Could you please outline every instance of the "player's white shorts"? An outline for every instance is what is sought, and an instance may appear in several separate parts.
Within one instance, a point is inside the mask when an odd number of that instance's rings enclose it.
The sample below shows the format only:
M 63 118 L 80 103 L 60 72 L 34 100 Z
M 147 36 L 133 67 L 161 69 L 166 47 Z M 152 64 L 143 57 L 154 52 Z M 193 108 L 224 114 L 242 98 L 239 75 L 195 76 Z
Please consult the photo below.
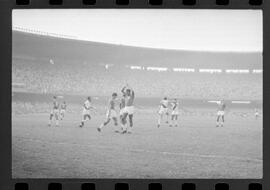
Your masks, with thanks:
M 171 114 L 172 115 L 179 115 L 179 111 L 177 110 L 173 110 Z
M 61 109 L 60 112 L 60 114 L 65 114 L 66 110 L 65 109 Z
M 224 116 L 225 112 L 223 111 L 218 111 L 217 114 L 219 116 Z
M 121 117 L 124 113 L 124 108 L 122 108 L 121 110 L 120 108 L 119 114 Z
M 52 109 L 51 114 L 56 115 L 58 116 L 59 114 L 59 109 Z
M 83 108 L 82 115 L 90 115 L 90 110 L 88 109 Z
M 160 107 L 159 111 L 157 112 L 161 115 L 166 114 L 170 113 L 169 112 L 168 108 Z
M 123 109 L 123 113 L 126 113 L 130 115 L 134 114 L 134 106 L 127 106 Z
M 106 117 L 109 119 L 116 118 L 117 116 L 117 112 L 115 110 L 111 109 L 112 110 L 107 110 Z

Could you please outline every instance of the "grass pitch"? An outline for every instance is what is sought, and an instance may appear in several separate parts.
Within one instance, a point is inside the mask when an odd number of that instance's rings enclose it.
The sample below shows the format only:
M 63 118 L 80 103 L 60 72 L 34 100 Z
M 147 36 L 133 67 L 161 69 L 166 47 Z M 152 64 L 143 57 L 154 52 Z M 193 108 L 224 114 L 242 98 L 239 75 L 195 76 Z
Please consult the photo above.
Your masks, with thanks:
M 93 115 L 92 121 L 87 121 L 84 128 L 78 127 L 81 118 L 81 114 L 67 113 L 60 127 L 47 127 L 49 114 L 29 114 L 12 116 L 12 178 L 19 178 L 262 178 L 262 118 L 256 120 L 249 110 L 243 110 L 248 116 L 240 114 L 227 114 L 225 127 L 215 127 L 215 109 L 212 114 L 204 114 L 203 109 L 195 114 L 181 114 L 178 127 L 170 127 L 164 123 L 159 129 L 156 125 L 157 116 L 154 112 L 137 113 L 134 117 L 134 125 L 132 134 L 116 134 L 112 123 L 105 127 L 100 134 L 96 129 L 104 119 L 104 115 Z

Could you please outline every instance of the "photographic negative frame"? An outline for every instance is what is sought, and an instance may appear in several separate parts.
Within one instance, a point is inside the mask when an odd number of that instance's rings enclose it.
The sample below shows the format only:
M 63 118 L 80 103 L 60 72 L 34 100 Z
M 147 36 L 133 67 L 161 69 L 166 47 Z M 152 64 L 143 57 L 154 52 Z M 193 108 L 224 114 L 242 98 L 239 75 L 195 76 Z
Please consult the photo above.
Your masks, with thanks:
M 187 9 L 216 9 L 220 10 L 227 9 L 251 9 L 262 10 L 263 18 L 263 73 L 263 110 L 265 115 L 267 115 L 268 93 L 267 85 L 268 83 L 267 75 L 268 69 L 267 63 L 268 57 L 268 25 L 269 21 L 267 17 L 269 10 L 269 6 L 267 2 L 253 1 L 242 1 L 238 0 L 226 2 L 204 1 L 194 1 L 195 4 L 189 1 L 162 1 L 158 2 L 150 1 L 129 1 L 129 3 L 117 1 L 98 1 L 94 2 L 78 1 L 38 1 L 32 0 L 27 5 L 27 1 L 14 2 L 10 1 L 5 1 L 1 2 L 1 20 L 2 28 L 1 33 L 2 59 L 1 68 L 2 86 L 1 103 L 3 111 L 1 116 L 3 123 L 1 129 L 1 150 L 2 154 L 1 161 L 2 171 L 1 186 L 4 189 L 35 189 L 41 186 L 45 189 L 49 188 L 64 189 L 78 189 L 90 187 L 93 188 L 93 185 L 82 185 L 87 183 L 94 184 L 96 189 L 114 188 L 137 189 L 159 188 L 164 189 L 177 189 L 192 188 L 194 183 L 196 189 L 225 189 L 229 186 L 230 189 L 266 189 L 270 186 L 267 181 L 268 177 L 268 155 L 267 151 L 268 137 L 267 139 L 268 132 L 267 125 L 268 121 L 267 117 L 263 117 L 263 175 L 262 179 L 226 179 L 222 178 L 218 179 L 180 179 L 176 178 L 172 179 L 152 179 L 112 178 L 108 179 L 104 178 L 103 179 L 95 178 L 59 179 L 55 178 L 49 179 L 27 179 L 29 178 L 16 179 L 12 178 L 11 170 L 12 160 L 12 133 L 11 124 L 12 118 L 11 114 L 12 90 L 12 63 L 12 11 L 16 9 L 68 9 L 72 8 L 85 9 L 124 9 Z

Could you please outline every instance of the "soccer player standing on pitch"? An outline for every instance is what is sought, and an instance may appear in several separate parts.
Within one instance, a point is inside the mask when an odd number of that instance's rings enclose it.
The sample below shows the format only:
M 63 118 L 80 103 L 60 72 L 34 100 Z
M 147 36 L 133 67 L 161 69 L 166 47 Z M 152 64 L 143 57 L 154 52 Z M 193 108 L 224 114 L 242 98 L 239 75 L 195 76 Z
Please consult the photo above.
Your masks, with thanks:
M 113 93 L 112 96 L 112 97 L 109 101 L 108 109 L 106 115 L 106 120 L 105 122 L 101 124 L 101 126 L 96 129 L 100 132 L 101 132 L 101 129 L 109 123 L 112 118 L 114 122 L 115 127 L 116 126 L 118 126 L 117 118 L 116 105 L 117 97 L 117 93 Z
M 168 108 L 169 104 L 169 101 L 167 97 L 164 97 L 164 99 L 162 99 L 159 106 L 158 117 L 158 123 L 157 127 L 159 128 L 161 124 L 162 119 L 164 114 L 166 114 L 167 118 L 166 123 L 168 123 L 169 112 Z
M 64 118 L 67 106 L 65 101 L 61 104 L 60 109 L 60 119 L 63 120 L 63 118 Z
M 218 104 L 217 119 L 216 127 L 220 127 L 219 126 L 223 127 L 224 125 L 225 120 L 224 119 L 226 105 L 224 101 L 225 100 L 221 100 Z M 219 121 L 222 120 L 221 122 Z
M 56 126 L 59 126 L 59 102 L 57 101 L 57 97 L 55 96 L 53 96 L 53 108 L 50 114 L 49 121 L 48 127 L 49 126 L 51 126 L 52 120 L 54 118 L 55 118 Z
M 126 95 L 125 90 L 125 86 L 122 90 L 122 96 L 120 100 L 119 108 L 120 108 L 119 114 L 120 116 L 120 120 L 122 131 L 126 128 L 125 126 L 127 122 L 126 123 L 126 118 L 124 117 L 125 113 L 124 115 L 125 101 L 125 97 Z
M 258 108 L 255 108 L 255 114 L 254 112 L 255 116 L 256 121 L 259 117 L 259 112 Z
M 174 99 L 171 103 L 172 108 L 171 119 L 170 127 L 174 126 L 176 127 L 178 126 L 178 122 L 179 108 L 179 101 L 178 103 L 177 99 Z
M 92 106 L 91 101 L 91 97 L 89 97 L 91 96 L 87 97 L 87 99 L 84 103 L 83 107 L 82 116 L 83 117 L 80 125 L 79 126 L 79 127 L 83 127 L 85 122 L 87 119 L 90 120 L 91 120 L 90 110 L 91 108 L 94 109 L 96 108 Z
M 133 89 L 127 84 L 122 90 L 122 91 L 125 95 L 125 107 L 123 111 L 123 115 L 122 117 L 124 129 L 122 133 L 127 133 L 125 132 L 131 133 L 131 129 L 133 126 L 133 121 L 134 107 L 133 103 L 134 105 L 135 94 Z M 129 118 L 129 129 L 127 129 L 126 125 L 125 125 L 127 117 Z

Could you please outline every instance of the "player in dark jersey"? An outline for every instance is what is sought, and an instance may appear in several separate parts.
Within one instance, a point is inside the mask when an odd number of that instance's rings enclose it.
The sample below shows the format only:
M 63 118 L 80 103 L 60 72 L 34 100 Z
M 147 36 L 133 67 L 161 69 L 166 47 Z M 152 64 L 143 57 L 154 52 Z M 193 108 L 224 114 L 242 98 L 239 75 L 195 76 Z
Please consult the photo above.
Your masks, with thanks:
M 112 118 L 114 122 L 115 127 L 116 126 L 118 126 L 117 117 L 116 107 L 117 93 L 113 93 L 112 96 L 113 97 L 109 100 L 109 104 L 107 110 L 106 116 L 106 120 L 105 122 L 101 124 L 101 126 L 96 129 L 100 132 L 101 132 L 101 129 L 108 124 L 111 120 Z
M 60 119 L 63 120 L 63 118 L 64 118 L 67 106 L 66 102 L 64 100 L 60 107 Z
M 59 104 L 57 100 L 57 96 L 53 96 L 53 104 L 52 109 L 50 113 L 49 122 L 48 126 L 51 126 L 52 122 L 52 119 L 55 118 L 55 122 L 56 126 L 59 126 Z
M 220 127 L 219 126 L 223 127 L 224 125 L 225 120 L 224 118 L 226 105 L 224 101 L 225 100 L 221 100 L 218 104 L 217 119 L 216 127 Z M 221 122 L 220 120 L 221 117 Z

